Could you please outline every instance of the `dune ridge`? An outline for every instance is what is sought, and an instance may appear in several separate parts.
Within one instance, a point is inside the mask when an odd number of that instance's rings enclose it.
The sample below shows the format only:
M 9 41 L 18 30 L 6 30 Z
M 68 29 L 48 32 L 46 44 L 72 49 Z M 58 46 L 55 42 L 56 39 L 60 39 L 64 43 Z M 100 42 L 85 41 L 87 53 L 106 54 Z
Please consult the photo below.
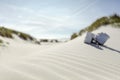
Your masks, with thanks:
M 1 56 L 0 61 L 0 80 L 120 80 L 120 52 L 119 54 L 120 48 L 120 40 L 119 42 L 120 36 L 119 38 L 120 33 L 120 29 L 111 27 L 108 27 L 104 26 L 93 32 L 94 33 L 96 34 L 100 32 L 105 32 L 110 35 L 110 39 L 104 44 L 108 47 L 104 47 L 100 46 L 101 49 L 99 49 L 95 47 L 84 43 L 85 34 L 73 40 L 66 43 L 62 43 L 50 45 L 40 45 L 40 46 L 33 44 L 28 43 L 24 44 L 23 43 L 19 44 L 18 45 L 19 39 L 15 41 L 11 41 L 11 46 L 10 44 L 7 48 L 3 48 L 3 50 L 0 49 Z M 18 47 L 16 46 L 17 44 L 18 46 Z

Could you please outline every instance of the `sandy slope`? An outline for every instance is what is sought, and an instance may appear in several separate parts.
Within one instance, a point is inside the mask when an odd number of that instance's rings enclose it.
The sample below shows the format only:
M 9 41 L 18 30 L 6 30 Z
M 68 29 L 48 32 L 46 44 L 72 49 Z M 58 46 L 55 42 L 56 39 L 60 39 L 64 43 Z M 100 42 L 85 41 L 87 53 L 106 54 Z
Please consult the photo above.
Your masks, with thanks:
M 110 36 L 110 38 L 105 45 L 108 47 L 97 47 L 86 44 L 83 43 L 83 42 L 85 35 L 84 35 L 66 43 L 57 44 L 53 45 L 36 45 L 28 43 L 25 42 L 24 44 L 18 39 L 15 40 L 17 41 L 9 40 L 11 44 L 6 48 L 7 47 L 0 47 L 0 80 L 120 80 L 120 40 L 119 34 L 120 36 L 120 29 L 118 29 L 107 27 L 103 27 L 98 30 L 94 31 L 94 33 L 103 32 L 105 32 L 109 34 Z M 20 44 L 17 43 L 19 42 Z

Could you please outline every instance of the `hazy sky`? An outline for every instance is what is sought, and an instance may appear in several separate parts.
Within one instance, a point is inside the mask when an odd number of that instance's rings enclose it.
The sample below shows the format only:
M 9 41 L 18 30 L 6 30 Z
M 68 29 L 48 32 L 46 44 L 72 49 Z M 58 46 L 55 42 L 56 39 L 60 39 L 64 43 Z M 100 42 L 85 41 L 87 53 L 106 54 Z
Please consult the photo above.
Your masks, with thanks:
M 3 26 L 24 32 L 29 33 L 29 34 L 38 38 L 69 38 L 70 36 L 73 32 L 77 32 L 81 29 L 88 26 L 89 25 L 98 18 L 103 16 L 107 16 L 111 15 L 115 13 L 120 14 L 120 0 L 0 0 L 0 25 Z

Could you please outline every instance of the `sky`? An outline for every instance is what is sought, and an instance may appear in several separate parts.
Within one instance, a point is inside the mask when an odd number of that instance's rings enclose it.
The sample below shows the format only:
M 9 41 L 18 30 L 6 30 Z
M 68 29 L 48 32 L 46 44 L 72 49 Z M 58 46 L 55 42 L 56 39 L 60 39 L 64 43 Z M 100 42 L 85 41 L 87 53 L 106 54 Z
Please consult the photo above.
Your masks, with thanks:
M 120 0 L 0 0 L 0 26 L 5 26 L 5 27 L 13 29 L 27 33 L 37 38 L 51 38 L 49 39 L 56 38 L 58 39 L 63 38 L 70 38 L 71 34 L 72 34 L 75 32 L 77 32 L 84 28 L 88 26 L 97 19 L 104 16 L 109 16 L 115 14 L 113 13 L 118 13 L 116 14 L 120 15 Z

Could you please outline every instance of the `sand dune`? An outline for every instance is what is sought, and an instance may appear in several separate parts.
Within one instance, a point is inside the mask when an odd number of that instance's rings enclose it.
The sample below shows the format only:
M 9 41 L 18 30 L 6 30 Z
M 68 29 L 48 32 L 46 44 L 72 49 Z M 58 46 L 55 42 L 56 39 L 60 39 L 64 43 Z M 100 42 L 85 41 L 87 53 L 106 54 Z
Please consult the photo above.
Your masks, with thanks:
M 0 80 L 120 80 L 120 40 L 120 36 L 119 38 L 120 33 L 120 29 L 109 27 L 103 27 L 93 32 L 96 33 L 101 32 L 105 32 L 109 34 L 110 35 L 110 39 L 106 42 L 105 47 L 97 47 L 90 45 L 84 43 L 85 33 L 84 35 L 66 43 L 53 44 L 47 45 L 37 45 L 29 43 L 24 42 L 24 45 L 19 39 L 13 40 L 6 39 L 4 40 L 11 42 L 9 43 L 11 44 L 6 47 L 0 47 Z

